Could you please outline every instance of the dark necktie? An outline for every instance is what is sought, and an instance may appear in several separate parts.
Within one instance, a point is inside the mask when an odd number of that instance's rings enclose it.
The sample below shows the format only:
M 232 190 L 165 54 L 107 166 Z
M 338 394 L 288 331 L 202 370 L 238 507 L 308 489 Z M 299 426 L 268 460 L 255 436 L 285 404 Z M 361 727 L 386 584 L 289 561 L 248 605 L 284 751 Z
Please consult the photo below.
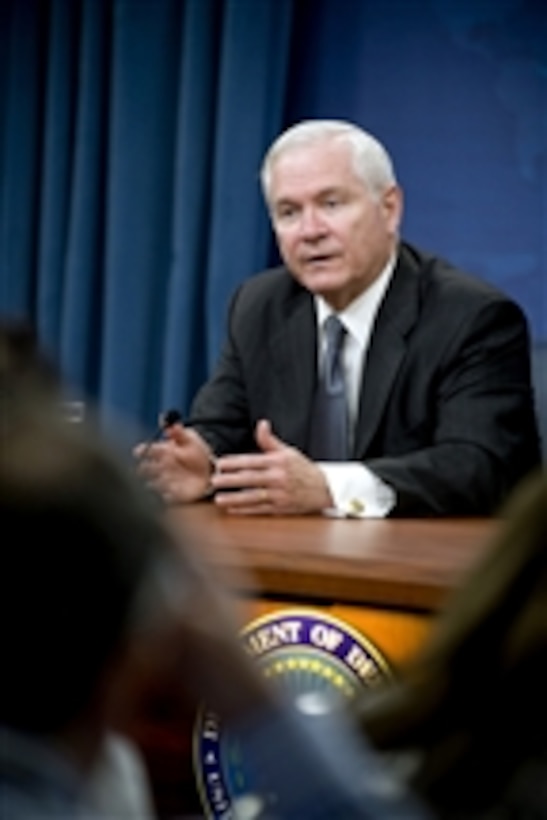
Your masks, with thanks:
M 325 321 L 326 349 L 322 372 L 318 384 L 313 406 L 308 453 L 311 458 L 318 461 L 346 461 L 349 455 L 348 436 L 348 418 L 347 401 L 342 356 L 342 352 L 346 329 L 334 313 Z

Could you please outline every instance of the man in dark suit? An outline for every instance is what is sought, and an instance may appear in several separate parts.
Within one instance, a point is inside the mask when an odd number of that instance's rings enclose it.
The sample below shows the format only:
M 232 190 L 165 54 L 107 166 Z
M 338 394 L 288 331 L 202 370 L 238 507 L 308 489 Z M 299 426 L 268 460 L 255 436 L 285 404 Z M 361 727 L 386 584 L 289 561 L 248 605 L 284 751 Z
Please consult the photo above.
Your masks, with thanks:
M 148 448 L 140 466 L 144 475 L 169 500 L 182 503 L 214 493 L 215 502 L 228 512 L 244 514 L 328 513 L 353 516 L 488 514 L 495 511 L 514 485 L 540 462 L 539 445 L 530 377 L 529 342 L 526 319 L 518 306 L 494 288 L 461 272 L 443 260 L 426 254 L 399 240 L 403 198 L 389 156 L 378 141 L 352 124 L 335 121 L 311 121 L 294 126 L 275 140 L 262 166 L 262 185 L 284 266 L 252 277 L 239 288 L 231 304 L 226 342 L 216 371 L 194 400 L 191 425 L 173 425 L 165 441 Z M 347 444 L 334 455 L 321 451 L 329 433 L 315 427 L 327 358 L 326 323 L 332 313 L 341 321 L 343 342 L 332 360 L 340 360 L 342 382 Z

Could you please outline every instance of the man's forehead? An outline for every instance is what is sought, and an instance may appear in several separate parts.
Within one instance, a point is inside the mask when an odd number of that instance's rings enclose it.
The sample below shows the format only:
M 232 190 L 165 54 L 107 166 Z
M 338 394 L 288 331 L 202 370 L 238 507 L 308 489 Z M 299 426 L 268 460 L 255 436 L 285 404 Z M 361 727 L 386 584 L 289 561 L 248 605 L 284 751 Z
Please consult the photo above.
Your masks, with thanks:
M 360 181 L 353 166 L 349 152 L 332 151 L 323 143 L 318 152 L 316 143 L 312 145 L 299 146 L 279 157 L 272 168 L 271 185 L 272 200 L 276 200 L 297 196 L 317 196 L 330 191 L 339 191 L 355 185 Z

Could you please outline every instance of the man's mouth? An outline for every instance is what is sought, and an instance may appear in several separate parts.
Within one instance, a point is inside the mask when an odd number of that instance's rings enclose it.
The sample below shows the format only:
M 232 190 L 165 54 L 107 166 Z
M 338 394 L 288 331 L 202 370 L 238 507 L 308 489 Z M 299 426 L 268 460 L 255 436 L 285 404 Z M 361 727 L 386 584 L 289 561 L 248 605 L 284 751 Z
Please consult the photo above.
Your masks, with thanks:
M 331 262 L 334 258 L 334 254 L 313 254 L 315 255 L 306 256 L 303 260 L 304 264 L 308 266 L 315 266 L 325 264 Z

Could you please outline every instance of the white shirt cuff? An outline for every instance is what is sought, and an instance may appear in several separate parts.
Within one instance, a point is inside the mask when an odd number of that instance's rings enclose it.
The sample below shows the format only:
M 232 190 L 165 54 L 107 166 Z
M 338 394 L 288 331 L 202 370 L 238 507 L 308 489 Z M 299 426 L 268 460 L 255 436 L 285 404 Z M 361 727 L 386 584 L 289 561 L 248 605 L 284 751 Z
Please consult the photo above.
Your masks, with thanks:
M 323 514 L 334 517 L 373 518 L 385 518 L 396 504 L 396 495 L 393 489 L 362 464 L 355 462 L 319 462 L 318 465 L 325 477 L 334 502 L 334 506 L 325 510 Z

